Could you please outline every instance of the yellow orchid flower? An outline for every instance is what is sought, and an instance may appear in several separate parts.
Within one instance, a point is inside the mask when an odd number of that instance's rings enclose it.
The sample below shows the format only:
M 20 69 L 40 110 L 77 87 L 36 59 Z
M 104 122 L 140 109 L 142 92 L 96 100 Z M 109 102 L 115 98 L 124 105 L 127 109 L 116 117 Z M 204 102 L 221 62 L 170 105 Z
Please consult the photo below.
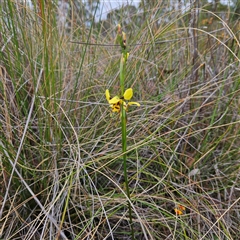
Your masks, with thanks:
M 128 110 L 128 106 L 135 105 L 139 106 L 141 105 L 137 102 L 130 102 L 126 103 L 124 100 L 128 101 L 129 100 L 131 99 L 133 95 L 133 91 L 132 88 L 129 88 L 124 92 L 123 97 L 119 98 L 118 96 L 111 98 L 109 90 L 107 89 L 105 93 L 106 97 L 107 100 L 111 107 L 113 112 L 117 112 L 120 113 L 121 108 L 121 104 L 123 104 L 123 106 L 126 111 Z

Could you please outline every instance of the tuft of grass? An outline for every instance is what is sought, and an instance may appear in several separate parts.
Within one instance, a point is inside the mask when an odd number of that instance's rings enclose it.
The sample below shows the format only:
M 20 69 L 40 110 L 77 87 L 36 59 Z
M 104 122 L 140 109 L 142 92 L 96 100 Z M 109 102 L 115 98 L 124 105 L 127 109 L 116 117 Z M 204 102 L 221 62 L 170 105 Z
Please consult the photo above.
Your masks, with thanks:
M 141 10 L 125 7 L 109 16 L 109 21 L 96 20 L 97 12 L 95 8 L 91 15 L 91 20 L 80 13 L 81 9 L 78 4 L 70 3 L 65 25 L 59 24 L 59 5 L 40 0 L 31 7 L 25 3 L 4 0 L 0 4 L 2 15 L 0 25 L 1 39 L 0 78 L 0 177 L 1 184 L 0 203 L 0 238 L 8 239 L 126 239 L 130 237 L 128 218 L 128 199 L 124 185 L 123 161 L 120 126 L 114 117 L 110 118 L 110 111 L 104 95 L 105 89 L 110 88 L 115 92 L 119 89 L 119 61 L 121 54 L 118 47 L 109 45 L 114 44 L 116 24 L 121 23 L 128 33 L 130 52 L 126 72 L 126 88 L 134 87 L 135 99 L 141 100 L 141 107 L 129 110 L 127 122 L 129 190 L 131 195 L 132 221 L 136 239 L 239 239 L 239 201 L 240 197 L 239 122 L 239 25 L 227 7 L 217 10 L 210 6 L 192 5 L 185 12 L 180 4 L 174 8 L 167 2 L 151 1 L 150 5 L 142 4 Z M 176 215 L 174 209 L 179 205 L 186 207 L 182 215 Z M 73 41 L 107 45 L 77 44 Z

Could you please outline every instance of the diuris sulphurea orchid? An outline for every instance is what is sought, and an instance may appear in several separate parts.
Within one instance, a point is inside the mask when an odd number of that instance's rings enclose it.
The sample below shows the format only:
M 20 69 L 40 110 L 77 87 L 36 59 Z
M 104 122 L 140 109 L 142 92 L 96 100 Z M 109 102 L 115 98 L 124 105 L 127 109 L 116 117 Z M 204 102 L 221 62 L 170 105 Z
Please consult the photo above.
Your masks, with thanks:
M 128 101 L 132 98 L 133 94 L 133 92 L 132 88 L 129 88 L 124 92 L 123 97 L 115 96 L 112 98 L 111 98 L 109 90 L 107 89 L 105 93 L 106 97 L 107 100 L 110 105 L 111 108 L 113 112 L 115 112 L 120 113 L 121 109 L 121 105 L 123 105 L 124 109 L 127 111 L 129 106 L 134 105 L 140 106 L 141 105 L 137 102 L 125 102 Z

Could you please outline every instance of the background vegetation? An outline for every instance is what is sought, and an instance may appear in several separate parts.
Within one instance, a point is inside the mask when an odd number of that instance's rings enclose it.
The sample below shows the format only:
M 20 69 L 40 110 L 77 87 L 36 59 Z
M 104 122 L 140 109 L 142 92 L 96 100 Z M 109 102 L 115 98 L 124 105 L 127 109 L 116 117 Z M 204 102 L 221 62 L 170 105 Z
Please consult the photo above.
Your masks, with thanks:
M 216 1 L 141 1 L 139 5 L 128 5 L 106 12 L 97 1 L 34 1 L 30 4 L 23 1 L 2 0 L 1 4 L 0 33 L 1 50 L 0 69 L 0 228 L 0 239 L 130 239 L 128 218 L 127 197 L 125 192 L 121 151 L 121 136 L 119 116 L 111 115 L 104 93 L 106 88 L 118 95 L 120 47 L 113 46 L 116 33 L 116 24 L 120 23 L 127 34 L 130 51 L 127 68 L 127 86 L 134 89 L 134 101 L 141 102 L 141 107 L 129 109 L 128 118 L 128 169 L 136 239 L 239 239 L 240 217 L 240 141 L 239 94 L 240 90 L 239 57 L 239 18 L 240 6 L 236 0 L 229 6 Z M 174 210 L 179 204 L 187 209 L 180 215 L 176 215 Z M 77 44 L 72 42 L 83 42 L 88 44 Z

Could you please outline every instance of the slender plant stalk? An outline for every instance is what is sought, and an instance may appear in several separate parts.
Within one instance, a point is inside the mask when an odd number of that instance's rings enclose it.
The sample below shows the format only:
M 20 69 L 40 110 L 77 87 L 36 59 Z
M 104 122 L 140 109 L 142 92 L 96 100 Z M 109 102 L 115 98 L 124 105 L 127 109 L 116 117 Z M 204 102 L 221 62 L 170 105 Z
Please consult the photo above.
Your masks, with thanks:
M 128 181 L 127 166 L 127 153 L 126 155 L 127 147 L 127 143 L 126 126 L 127 118 L 126 111 L 122 102 L 121 107 L 121 117 L 122 137 L 122 145 L 123 157 L 124 173 L 125 185 L 128 198 L 128 199 L 129 219 L 131 231 L 132 239 L 133 240 L 135 239 L 132 219 L 132 217 L 131 198 L 130 194 Z M 123 33 L 121 38 L 120 39 L 120 44 L 122 48 L 122 52 L 120 64 L 120 80 L 121 94 L 123 97 L 124 91 L 125 73 L 126 67 L 126 63 L 128 56 L 128 52 L 124 43 L 126 43 L 125 34 L 126 33 Z
M 58 234 L 56 238 L 56 240 L 57 240 L 60 238 L 60 234 L 61 232 L 60 231 L 62 228 L 65 218 L 69 202 L 71 194 L 72 187 L 73 183 L 73 171 L 72 169 L 69 181 L 69 186 L 68 193 L 66 197 L 65 205 L 63 211 L 61 220 Z

